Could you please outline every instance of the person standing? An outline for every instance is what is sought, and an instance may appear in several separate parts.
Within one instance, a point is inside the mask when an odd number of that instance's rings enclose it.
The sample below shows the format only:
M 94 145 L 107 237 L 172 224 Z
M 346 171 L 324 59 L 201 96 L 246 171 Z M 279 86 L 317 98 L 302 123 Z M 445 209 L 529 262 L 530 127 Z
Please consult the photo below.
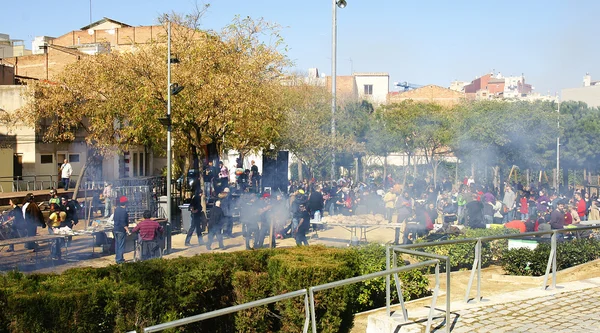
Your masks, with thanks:
M 70 178 L 72 174 L 72 167 L 70 163 L 69 163 L 67 159 L 64 159 L 63 163 L 60 168 L 61 174 L 61 179 L 63 183 L 64 189 L 66 192 L 69 188 L 69 186 Z
M 256 193 L 260 193 L 259 180 L 259 171 L 257 166 L 256 165 L 254 160 L 252 160 L 251 163 L 250 174 L 250 178 L 252 186 L 253 191 Z
M 392 223 L 392 219 L 394 211 L 397 198 L 397 196 L 394 188 L 390 188 L 386 194 L 385 194 L 383 199 L 385 207 L 385 217 L 388 221 L 388 223 Z
M 111 215 L 112 211 L 113 201 L 114 197 L 114 193 L 112 189 L 112 184 L 105 183 L 105 186 L 103 191 L 103 195 L 105 203 L 104 212 L 104 217 L 108 217 Z
M 212 183 L 214 176 L 214 171 L 213 162 L 208 160 L 208 164 L 205 166 L 203 175 L 204 187 L 204 193 L 206 197 L 207 201 L 209 199 L 212 191 Z
M 14 199 L 9 199 L 9 203 L 12 209 L 9 211 L 8 216 L 9 217 L 8 221 L 11 222 L 11 232 L 13 238 L 19 238 L 24 236 L 27 234 L 27 230 L 22 210 L 16 203 Z M 14 252 L 14 245 L 10 244 L 7 252 Z
M 206 246 L 207 250 L 211 250 L 211 246 L 215 235 L 219 244 L 219 249 L 224 250 L 223 237 L 221 231 L 223 227 L 225 220 L 225 216 L 221 207 L 221 200 L 216 200 L 214 207 L 210 211 L 210 215 L 208 221 L 208 231 L 207 242 Z
M 139 232 L 139 237 L 141 244 L 141 259 L 144 260 L 160 257 L 160 247 L 157 240 L 157 236 L 161 234 L 164 230 L 159 223 L 151 219 L 151 213 L 149 210 L 145 210 L 143 213 L 144 220 L 139 223 L 135 226 L 131 232 L 134 233 Z
M 502 202 L 506 207 L 507 211 L 507 214 L 503 216 L 503 222 L 505 223 L 513 220 L 514 218 L 514 211 L 516 200 L 516 195 L 511 186 L 510 185 L 506 185 L 505 187 L 505 191 L 504 196 Z
M 219 182 L 220 184 L 219 189 L 219 193 L 226 187 L 228 187 L 229 183 L 229 171 L 222 161 L 220 161 L 219 164 L 220 169 L 219 176 Z
M 230 238 L 233 238 L 233 231 L 232 233 L 233 225 L 233 218 L 234 204 L 232 201 L 230 190 L 227 186 L 219 196 L 221 204 L 220 206 L 224 216 L 223 226 L 222 230 L 222 234 Z
M 50 205 L 54 204 L 58 206 L 59 209 L 62 209 L 61 204 L 61 198 L 58 197 L 56 189 L 52 188 L 51 187 L 50 194 L 49 205 Z
M 43 214 L 34 200 L 34 197 L 32 193 L 28 193 L 25 198 L 25 202 L 22 208 L 24 218 L 28 237 L 32 237 L 36 236 L 37 232 L 37 227 L 42 225 L 42 228 L 46 228 L 46 223 L 45 223 Z M 26 249 L 31 249 L 36 250 L 37 246 L 35 242 L 30 242 L 25 245 Z
M 190 213 L 191 211 L 191 224 L 189 229 L 187 233 L 184 245 L 187 246 L 191 246 L 190 242 L 194 231 L 196 232 L 199 246 L 204 244 L 203 239 L 202 233 L 204 229 L 204 222 L 205 216 L 203 212 L 201 198 L 201 193 L 193 195 L 189 208 Z
M 556 209 L 551 212 L 550 216 L 550 220 L 549 222 L 551 229 L 563 229 L 565 224 L 564 202 L 559 202 L 557 205 Z
M 580 193 L 575 193 L 575 203 L 577 212 L 579 217 L 581 221 L 586 221 L 586 214 L 588 209 L 587 205 L 585 201 Z
M 307 240 L 306 235 L 310 227 L 310 216 L 308 212 L 304 203 L 299 205 L 299 223 L 295 231 L 295 238 L 297 246 L 305 245 L 309 245 Z
M 129 232 L 129 227 L 128 229 L 129 221 L 128 213 L 126 208 L 128 201 L 127 197 L 121 196 L 119 199 L 119 207 L 116 208 L 114 214 L 114 227 L 113 231 L 115 242 L 115 260 L 117 264 L 124 263 L 125 242 L 126 236 Z

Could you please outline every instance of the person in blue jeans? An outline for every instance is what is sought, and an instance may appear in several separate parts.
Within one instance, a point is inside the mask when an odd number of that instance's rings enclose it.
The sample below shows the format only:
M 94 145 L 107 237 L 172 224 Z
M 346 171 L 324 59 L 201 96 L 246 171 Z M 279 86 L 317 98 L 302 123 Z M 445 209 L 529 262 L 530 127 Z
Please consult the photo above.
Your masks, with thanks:
M 115 260 L 117 264 L 124 263 L 125 241 L 126 237 L 129 232 L 128 226 L 129 222 L 128 214 L 126 208 L 128 201 L 127 197 L 123 196 L 119 198 L 119 207 L 116 208 L 114 214 L 114 227 L 113 231 L 115 242 Z

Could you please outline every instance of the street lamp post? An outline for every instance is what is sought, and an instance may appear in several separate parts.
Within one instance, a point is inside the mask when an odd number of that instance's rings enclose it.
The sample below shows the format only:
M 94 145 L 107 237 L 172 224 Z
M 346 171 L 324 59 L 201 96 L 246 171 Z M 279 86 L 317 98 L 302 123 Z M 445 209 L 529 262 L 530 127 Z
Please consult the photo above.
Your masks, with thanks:
M 336 71 L 337 55 L 337 7 L 342 8 L 346 7 L 346 0 L 332 0 L 332 75 L 332 88 L 331 86 L 332 92 L 331 114 L 332 112 L 331 126 L 332 144 L 335 144 L 336 130 L 335 114 L 336 112 L 336 81 L 337 75 Z M 331 176 L 333 180 L 335 180 L 336 170 L 336 158 L 335 149 L 332 149 Z
M 560 175 L 559 177 L 560 171 L 560 132 L 559 134 L 560 128 L 560 100 L 558 101 L 557 116 L 557 131 L 556 152 L 556 191 L 559 195 L 560 191 Z
M 172 168 L 171 133 L 172 129 L 171 120 L 171 22 L 169 21 L 167 22 L 168 30 L 168 53 L 167 57 L 168 69 L 168 80 L 167 113 L 167 117 L 168 121 L 167 128 L 167 219 L 170 224 L 171 222 L 171 205 L 172 197 L 171 188 Z

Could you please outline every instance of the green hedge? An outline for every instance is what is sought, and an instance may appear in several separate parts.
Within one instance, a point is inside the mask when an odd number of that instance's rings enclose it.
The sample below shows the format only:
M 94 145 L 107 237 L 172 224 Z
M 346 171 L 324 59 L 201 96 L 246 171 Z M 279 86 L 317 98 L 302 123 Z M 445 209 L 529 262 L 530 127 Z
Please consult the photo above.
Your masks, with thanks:
M 61 274 L 24 274 L 13 272 L 0 276 L 0 332 L 123 332 L 202 313 L 316 285 L 374 272 L 385 268 L 385 247 L 373 246 L 357 249 L 338 249 L 315 246 L 285 249 L 265 250 L 205 254 L 192 257 L 165 260 L 161 259 L 97 268 L 80 268 L 68 270 Z M 298 298 L 180 327 L 170 332 L 300 332 L 304 319 L 304 299 Z M 353 313 L 385 304 L 385 288 L 381 294 L 382 282 L 377 280 L 315 293 L 319 332 L 348 332 L 352 326 Z M 413 298 L 429 295 L 427 278 L 420 272 L 412 271 L 401 276 L 406 297 Z
M 475 242 L 470 243 L 456 244 L 426 247 L 424 251 L 450 257 L 451 270 L 471 269 L 475 258 Z M 482 242 L 482 252 L 481 257 L 482 267 L 488 267 L 491 263 L 499 261 L 503 253 L 508 247 L 508 239 L 506 239 Z M 519 233 L 519 231 L 515 229 L 497 228 L 499 229 L 478 229 L 464 228 L 462 234 L 450 236 L 449 239 L 461 239 L 512 234 Z M 445 261 L 440 264 L 442 270 L 445 270 Z M 421 239 L 417 242 L 425 242 L 425 240 Z
M 551 247 L 550 243 L 541 243 L 533 250 L 522 248 L 505 250 L 503 254 L 502 266 L 506 274 L 528 276 L 541 276 L 545 274 Z M 559 242 L 557 245 L 557 269 L 560 270 L 578 265 L 600 258 L 600 242 L 596 239 L 577 239 L 575 240 Z

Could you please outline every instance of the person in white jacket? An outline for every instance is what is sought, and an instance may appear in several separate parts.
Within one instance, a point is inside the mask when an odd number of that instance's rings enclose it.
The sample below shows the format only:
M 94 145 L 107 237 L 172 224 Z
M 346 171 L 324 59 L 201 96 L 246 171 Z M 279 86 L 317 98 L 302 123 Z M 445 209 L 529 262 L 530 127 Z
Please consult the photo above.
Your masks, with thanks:
M 61 174 L 61 179 L 63 183 L 64 187 L 64 190 L 67 191 L 69 187 L 70 178 L 72 174 L 72 167 L 69 162 L 65 158 L 64 161 L 60 168 Z

